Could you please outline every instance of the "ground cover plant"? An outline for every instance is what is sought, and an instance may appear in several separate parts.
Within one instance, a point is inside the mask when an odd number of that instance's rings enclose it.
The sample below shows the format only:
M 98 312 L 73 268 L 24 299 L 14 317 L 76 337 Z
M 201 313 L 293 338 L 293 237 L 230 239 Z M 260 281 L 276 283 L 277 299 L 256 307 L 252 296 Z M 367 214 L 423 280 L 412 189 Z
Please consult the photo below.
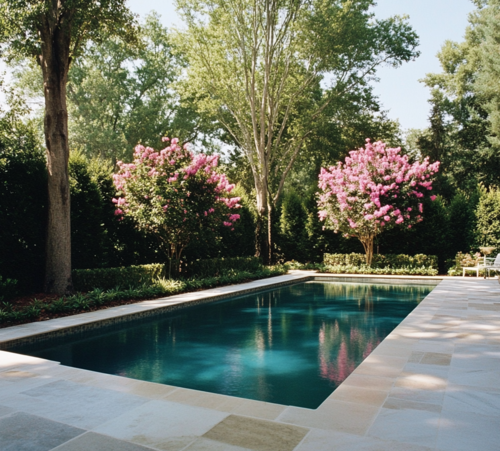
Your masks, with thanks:
M 141 300 L 149 300 L 186 292 L 245 282 L 284 274 L 288 271 L 288 267 L 279 265 L 271 267 L 261 267 L 257 270 L 249 271 L 226 270 L 221 274 L 211 277 L 182 279 L 174 280 L 160 277 L 151 282 L 129 287 L 123 285 L 104 290 L 97 288 L 87 292 L 79 292 L 71 296 L 44 295 L 30 296 L 14 299 L 9 302 L 0 302 L 0 328 L 28 322 L 45 320 L 120 305 L 131 303 Z

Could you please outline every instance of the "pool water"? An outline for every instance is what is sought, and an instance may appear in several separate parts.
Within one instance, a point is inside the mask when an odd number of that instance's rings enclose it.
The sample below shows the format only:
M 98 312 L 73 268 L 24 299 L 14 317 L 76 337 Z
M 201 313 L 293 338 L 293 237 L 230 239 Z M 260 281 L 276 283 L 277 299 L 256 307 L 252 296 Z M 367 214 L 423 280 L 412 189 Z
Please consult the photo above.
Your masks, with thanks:
M 264 401 L 316 409 L 332 392 L 421 301 L 432 290 L 433 286 L 412 286 L 306 282 L 225 300 L 188 307 L 143 320 L 85 332 L 36 344 L 17 347 L 14 351 L 61 362 L 64 365 L 182 387 Z

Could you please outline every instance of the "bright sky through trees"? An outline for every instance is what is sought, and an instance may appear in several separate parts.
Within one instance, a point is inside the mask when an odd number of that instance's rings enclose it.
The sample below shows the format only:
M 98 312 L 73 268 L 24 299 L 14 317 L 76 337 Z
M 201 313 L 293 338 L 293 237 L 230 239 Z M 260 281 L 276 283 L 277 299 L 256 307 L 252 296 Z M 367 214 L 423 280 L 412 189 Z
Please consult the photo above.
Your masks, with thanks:
M 432 72 L 440 72 L 440 67 L 436 55 L 445 40 L 462 41 L 467 23 L 467 16 L 475 7 L 470 0 L 378 0 L 375 12 L 382 19 L 396 14 L 401 15 L 406 14 L 410 15 L 410 23 L 420 37 L 420 46 L 421 56 L 414 62 L 406 63 L 398 69 L 388 68 L 379 69 L 380 82 L 375 84 L 375 91 L 380 97 L 384 108 L 389 110 L 389 117 L 400 120 L 403 129 L 427 127 L 430 107 L 427 101 L 430 96 L 429 89 L 417 81 L 427 73 Z M 129 0 L 128 4 L 133 12 L 143 16 L 153 9 L 162 15 L 162 23 L 168 27 L 175 26 L 182 26 L 173 6 L 173 0 Z

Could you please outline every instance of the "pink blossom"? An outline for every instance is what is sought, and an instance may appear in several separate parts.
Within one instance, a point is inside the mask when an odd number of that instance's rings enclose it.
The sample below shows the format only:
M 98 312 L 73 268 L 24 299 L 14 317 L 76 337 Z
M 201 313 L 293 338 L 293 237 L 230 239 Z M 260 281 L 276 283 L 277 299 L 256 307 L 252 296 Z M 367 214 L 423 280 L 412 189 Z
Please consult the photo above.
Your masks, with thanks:
M 436 195 L 431 195 L 430 197 L 431 201 L 435 201 L 437 197 Z

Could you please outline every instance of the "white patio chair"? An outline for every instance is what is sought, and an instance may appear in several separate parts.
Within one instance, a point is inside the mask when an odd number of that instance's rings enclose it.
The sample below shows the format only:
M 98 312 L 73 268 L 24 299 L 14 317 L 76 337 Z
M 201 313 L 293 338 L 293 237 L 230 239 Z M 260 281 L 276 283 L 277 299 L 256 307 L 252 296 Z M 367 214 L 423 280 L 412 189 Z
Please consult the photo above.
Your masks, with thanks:
M 484 278 L 486 278 L 486 272 L 488 275 L 489 279 L 491 270 L 498 271 L 500 271 L 500 254 L 499 254 L 494 258 L 485 257 L 484 270 L 485 268 Z

